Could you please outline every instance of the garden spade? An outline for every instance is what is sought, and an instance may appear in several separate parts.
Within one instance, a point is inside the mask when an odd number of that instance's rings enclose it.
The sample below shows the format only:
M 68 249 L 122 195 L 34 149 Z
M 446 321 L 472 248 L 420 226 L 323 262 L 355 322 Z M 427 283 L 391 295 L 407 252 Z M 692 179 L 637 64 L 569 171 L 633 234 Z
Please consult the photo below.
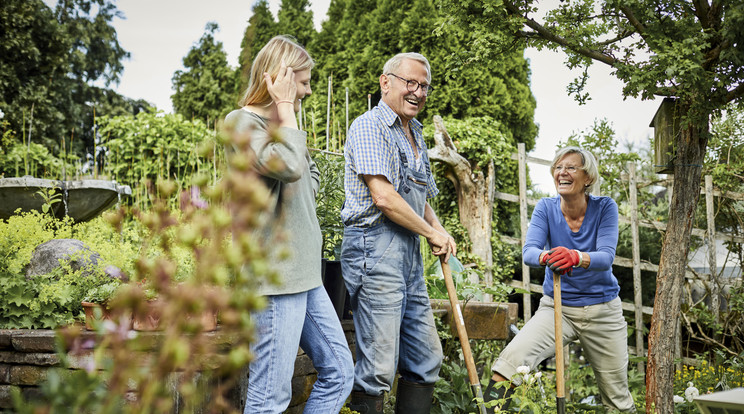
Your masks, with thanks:
M 470 346 L 462 312 L 460 306 L 453 280 L 451 270 L 449 264 L 444 262 L 444 257 L 440 257 L 441 265 L 447 291 L 454 317 L 454 319 L 464 358 L 473 395 L 476 399 L 480 414 L 487 414 L 480 382 L 476 369 Z
M 555 351 L 556 373 L 556 405 L 558 414 L 565 414 L 565 393 L 564 360 L 562 334 L 562 310 L 561 287 L 560 283 L 561 275 L 553 271 L 554 304 L 555 324 Z

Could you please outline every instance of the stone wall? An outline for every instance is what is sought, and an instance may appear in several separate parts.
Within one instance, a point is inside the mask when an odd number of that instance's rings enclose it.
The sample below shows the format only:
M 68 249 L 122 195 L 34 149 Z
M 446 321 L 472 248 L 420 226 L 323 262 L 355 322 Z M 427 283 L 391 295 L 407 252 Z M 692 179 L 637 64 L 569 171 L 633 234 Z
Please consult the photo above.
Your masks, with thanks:
M 55 330 L 0 330 L 0 412 L 9 412 L 12 407 L 11 390 L 17 388 L 28 401 L 39 397 L 38 386 L 45 380 L 49 370 L 59 367 L 60 360 L 55 351 Z M 300 349 L 295 364 L 295 373 L 292 381 L 293 395 L 289 408 L 286 412 L 290 414 L 301 413 L 315 381 L 317 374 L 309 357 Z M 237 387 L 228 394 L 234 406 L 243 408 L 248 377 L 247 368 L 243 372 Z M 89 354 L 69 358 L 70 369 L 83 369 L 93 356 Z M 350 347 L 354 353 L 355 347 L 352 320 L 346 320 L 342 324 Z M 83 333 L 84 339 L 95 339 L 95 333 L 87 331 Z M 141 332 L 140 335 L 157 337 L 159 332 Z M 220 337 L 220 331 L 205 334 Z
M 59 366 L 60 361 L 55 352 L 55 330 L 0 330 L 0 413 L 9 411 L 12 407 L 11 390 L 18 389 L 26 399 L 31 400 L 39 395 L 38 387 L 45 379 L 49 370 Z M 472 302 L 463 306 L 464 318 L 472 339 L 506 339 L 509 334 L 509 325 L 516 322 L 517 304 L 480 304 Z M 309 357 L 300 349 L 295 362 L 295 372 L 292 380 L 293 396 L 286 414 L 301 414 L 317 377 L 317 373 Z M 248 383 L 248 374 L 246 366 L 236 387 L 229 392 L 229 399 L 235 407 L 243 407 Z M 342 326 L 353 356 L 356 348 L 352 319 L 343 319 Z M 90 362 L 91 354 L 69 357 L 70 369 L 82 369 Z M 432 304 L 436 315 L 448 321 L 449 302 L 433 300 Z M 224 341 L 229 346 L 229 338 L 218 330 L 204 334 L 214 336 L 216 341 Z M 158 332 L 140 332 L 140 336 L 151 337 L 153 343 L 157 342 Z M 85 331 L 83 339 L 96 339 L 93 332 Z

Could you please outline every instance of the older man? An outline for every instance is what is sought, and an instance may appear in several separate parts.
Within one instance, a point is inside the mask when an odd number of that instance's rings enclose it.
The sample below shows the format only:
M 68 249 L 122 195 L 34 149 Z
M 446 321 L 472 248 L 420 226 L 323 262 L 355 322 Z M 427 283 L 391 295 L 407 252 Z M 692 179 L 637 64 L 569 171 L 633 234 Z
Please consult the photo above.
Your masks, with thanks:
M 401 53 L 390 59 L 384 66 L 379 81 L 383 97 L 378 105 L 355 120 L 350 128 L 345 150 L 345 204 L 341 213 L 345 226 L 341 263 L 346 286 L 350 294 L 356 333 L 356 363 L 351 408 L 362 413 L 382 413 L 384 392 L 389 391 L 394 381 L 397 366 L 400 376 L 397 389 L 396 412 L 410 414 L 429 413 L 434 386 L 442 362 L 442 349 L 436 329 L 424 280 L 419 235 L 426 238 L 434 254 L 448 259 L 456 250 L 455 242 L 442 226 L 427 200 L 438 193 L 433 177 L 422 134 L 422 124 L 414 117 L 420 112 L 432 90 L 430 65 L 425 57 L 417 53 Z

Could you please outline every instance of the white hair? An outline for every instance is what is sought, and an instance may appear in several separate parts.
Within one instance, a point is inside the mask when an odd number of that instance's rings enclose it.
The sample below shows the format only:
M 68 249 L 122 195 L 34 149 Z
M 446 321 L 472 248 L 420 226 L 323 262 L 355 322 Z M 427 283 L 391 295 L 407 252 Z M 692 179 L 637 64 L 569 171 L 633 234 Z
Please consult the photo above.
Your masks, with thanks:
M 397 54 L 391 58 L 384 64 L 383 69 L 383 74 L 394 73 L 400 66 L 404 60 L 409 59 L 417 61 L 423 63 L 426 69 L 427 75 L 427 81 L 431 83 L 431 69 L 430 64 L 426 57 L 419 53 L 411 52 L 401 53 Z

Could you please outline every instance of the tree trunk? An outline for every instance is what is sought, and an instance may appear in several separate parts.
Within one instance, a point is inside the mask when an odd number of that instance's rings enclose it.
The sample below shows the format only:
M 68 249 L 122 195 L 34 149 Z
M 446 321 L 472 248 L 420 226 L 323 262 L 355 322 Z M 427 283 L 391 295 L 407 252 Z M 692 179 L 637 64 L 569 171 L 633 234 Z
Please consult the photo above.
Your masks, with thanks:
M 659 266 L 651 327 L 649 335 L 647 379 L 646 412 L 664 414 L 674 412 L 673 395 L 675 328 L 679 315 L 693 219 L 700 192 L 700 182 L 708 134 L 708 114 L 689 122 L 689 106 L 678 103 L 681 119 L 679 133 L 675 140 L 676 148 L 676 156 L 674 160 L 674 178 L 673 191 L 669 211 L 669 220 L 662 248 Z
M 494 186 L 494 167 L 492 161 L 489 165 L 487 173 L 484 177 L 483 172 L 474 172 L 469 161 L 459 154 L 447 132 L 441 117 L 437 115 L 433 119 L 435 127 L 435 146 L 428 151 L 429 159 L 442 162 L 449 167 L 446 176 L 453 184 L 457 193 L 460 221 L 468 232 L 472 245 L 472 253 L 482 259 L 484 264 L 484 281 L 487 286 L 492 286 L 492 267 L 493 263 L 491 242 Z M 490 301 L 490 295 L 486 295 L 485 301 Z

